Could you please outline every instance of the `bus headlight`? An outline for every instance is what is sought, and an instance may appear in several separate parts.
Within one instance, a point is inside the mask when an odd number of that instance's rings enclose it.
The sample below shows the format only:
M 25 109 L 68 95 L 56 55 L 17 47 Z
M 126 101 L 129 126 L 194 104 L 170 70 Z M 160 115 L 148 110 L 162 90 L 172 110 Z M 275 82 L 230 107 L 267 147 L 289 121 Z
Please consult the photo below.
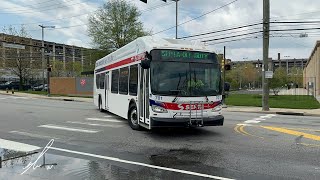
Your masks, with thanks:
M 212 112 L 217 112 L 222 110 L 222 106 L 220 105 L 217 106 L 212 109 Z
M 151 107 L 154 112 L 161 113 L 167 113 L 168 111 L 164 108 L 159 106 L 153 105 Z

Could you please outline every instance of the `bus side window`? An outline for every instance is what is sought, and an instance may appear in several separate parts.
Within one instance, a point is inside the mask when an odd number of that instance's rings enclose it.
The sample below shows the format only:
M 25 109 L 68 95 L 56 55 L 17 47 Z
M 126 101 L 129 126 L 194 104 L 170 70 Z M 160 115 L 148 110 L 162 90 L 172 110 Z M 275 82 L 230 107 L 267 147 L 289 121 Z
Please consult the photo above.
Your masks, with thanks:
M 119 85 L 119 93 L 122 94 L 127 95 L 128 93 L 128 81 L 129 71 L 129 67 L 124 67 L 120 69 Z
M 132 65 L 130 68 L 130 73 L 129 88 L 129 94 L 135 96 L 137 95 L 137 91 L 138 77 L 138 65 Z
M 96 88 L 99 89 L 100 89 L 100 85 L 99 87 L 100 81 L 100 74 L 96 74 Z
M 112 82 L 111 87 L 111 92 L 117 94 L 119 89 L 119 69 L 115 69 L 117 70 L 112 70 L 112 77 L 111 84 Z
M 99 82 L 100 88 L 100 89 L 104 89 L 105 73 L 101 73 L 103 74 L 100 74 L 100 79 L 99 77 L 100 84 Z

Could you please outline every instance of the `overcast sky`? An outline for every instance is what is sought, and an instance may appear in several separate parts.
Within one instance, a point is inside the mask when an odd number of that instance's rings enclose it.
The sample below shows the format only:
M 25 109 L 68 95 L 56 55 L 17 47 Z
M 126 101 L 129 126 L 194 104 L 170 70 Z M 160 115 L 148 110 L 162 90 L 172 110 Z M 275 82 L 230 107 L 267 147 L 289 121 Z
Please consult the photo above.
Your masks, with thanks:
M 91 39 L 87 35 L 87 20 L 89 15 L 95 12 L 106 0 L 1 0 L 0 17 L 0 32 L 3 26 L 13 25 L 19 30 L 20 24 L 24 24 L 32 38 L 41 39 L 41 28 L 37 25 L 41 24 L 48 25 L 55 25 L 57 29 L 45 29 L 45 40 L 85 47 L 92 47 Z M 186 22 L 178 27 L 178 36 L 183 37 L 196 34 L 203 33 L 256 23 L 262 22 L 262 0 L 179 0 L 178 17 L 179 24 Z M 227 39 L 218 40 L 207 42 L 218 53 L 223 53 L 223 46 L 227 47 L 226 57 L 234 61 L 241 60 L 262 59 L 262 34 L 258 33 L 231 38 L 227 38 L 231 36 L 245 34 L 262 30 L 262 25 L 258 25 L 240 29 L 190 38 L 192 40 L 209 40 L 223 38 Z M 271 30 L 306 28 L 320 28 L 320 1 L 310 0 L 270 0 L 271 8 L 270 22 L 297 21 L 315 21 L 319 20 L 319 23 L 305 24 L 281 24 L 271 23 Z M 281 53 L 282 58 L 308 58 L 315 44 L 316 40 L 320 39 L 320 29 L 296 31 L 271 32 L 269 56 L 276 60 L 277 52 Z M 166 3 L 160 0 L 148 0 L 148 5 L 138 0 L 127 0 L 128 2 L 137 6 L 142 13 L 140 18 L 143 23 L 146 30 L 152 30 L 155 36 L 175 38 L 175 28 L 160 33 L 156 33 L 169 28 L 175 26 L 175 3 L 170 0 Z M 303 38 L 299 37 L 301 33 L 307 33 L 308 37 Z

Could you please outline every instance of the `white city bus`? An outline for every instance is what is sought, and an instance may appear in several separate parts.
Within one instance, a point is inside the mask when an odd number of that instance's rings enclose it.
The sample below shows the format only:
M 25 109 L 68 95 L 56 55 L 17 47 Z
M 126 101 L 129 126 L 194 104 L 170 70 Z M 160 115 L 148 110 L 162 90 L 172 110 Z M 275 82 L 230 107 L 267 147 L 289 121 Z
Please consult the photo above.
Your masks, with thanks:
M 185 40 L 167 39 L 145 36 L 135 40 L 123 47 L 97 61 L 94 73 L 94 103 L 101 111 L 105 110 L 127 119 L 131 128 L 137 130 L 143 127 L 149 129 L 160 127 L 199 126 L 223 126 L 224 118 L 221 113 L 222 88 L 221 79 L 221 69 L 215 53 L 202 44 Z

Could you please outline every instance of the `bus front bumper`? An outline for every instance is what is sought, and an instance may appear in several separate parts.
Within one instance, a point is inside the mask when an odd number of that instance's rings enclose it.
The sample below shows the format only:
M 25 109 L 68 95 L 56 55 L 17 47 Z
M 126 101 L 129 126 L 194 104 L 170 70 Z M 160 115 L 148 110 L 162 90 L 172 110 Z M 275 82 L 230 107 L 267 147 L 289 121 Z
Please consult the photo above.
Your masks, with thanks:
M 190 119 L 186 118 L 175 118 L 177 119 L 171 118 L 164 118 L 152 117 L 150 118 L 151 122 L 151 127 L 187 127 L 192 126 L 195 124 L 190 124 Z M 204 117 L 203 120 L 203 126 L 223 126 L 224 120 L 224 116 L 220 115 L 213 117 Z

